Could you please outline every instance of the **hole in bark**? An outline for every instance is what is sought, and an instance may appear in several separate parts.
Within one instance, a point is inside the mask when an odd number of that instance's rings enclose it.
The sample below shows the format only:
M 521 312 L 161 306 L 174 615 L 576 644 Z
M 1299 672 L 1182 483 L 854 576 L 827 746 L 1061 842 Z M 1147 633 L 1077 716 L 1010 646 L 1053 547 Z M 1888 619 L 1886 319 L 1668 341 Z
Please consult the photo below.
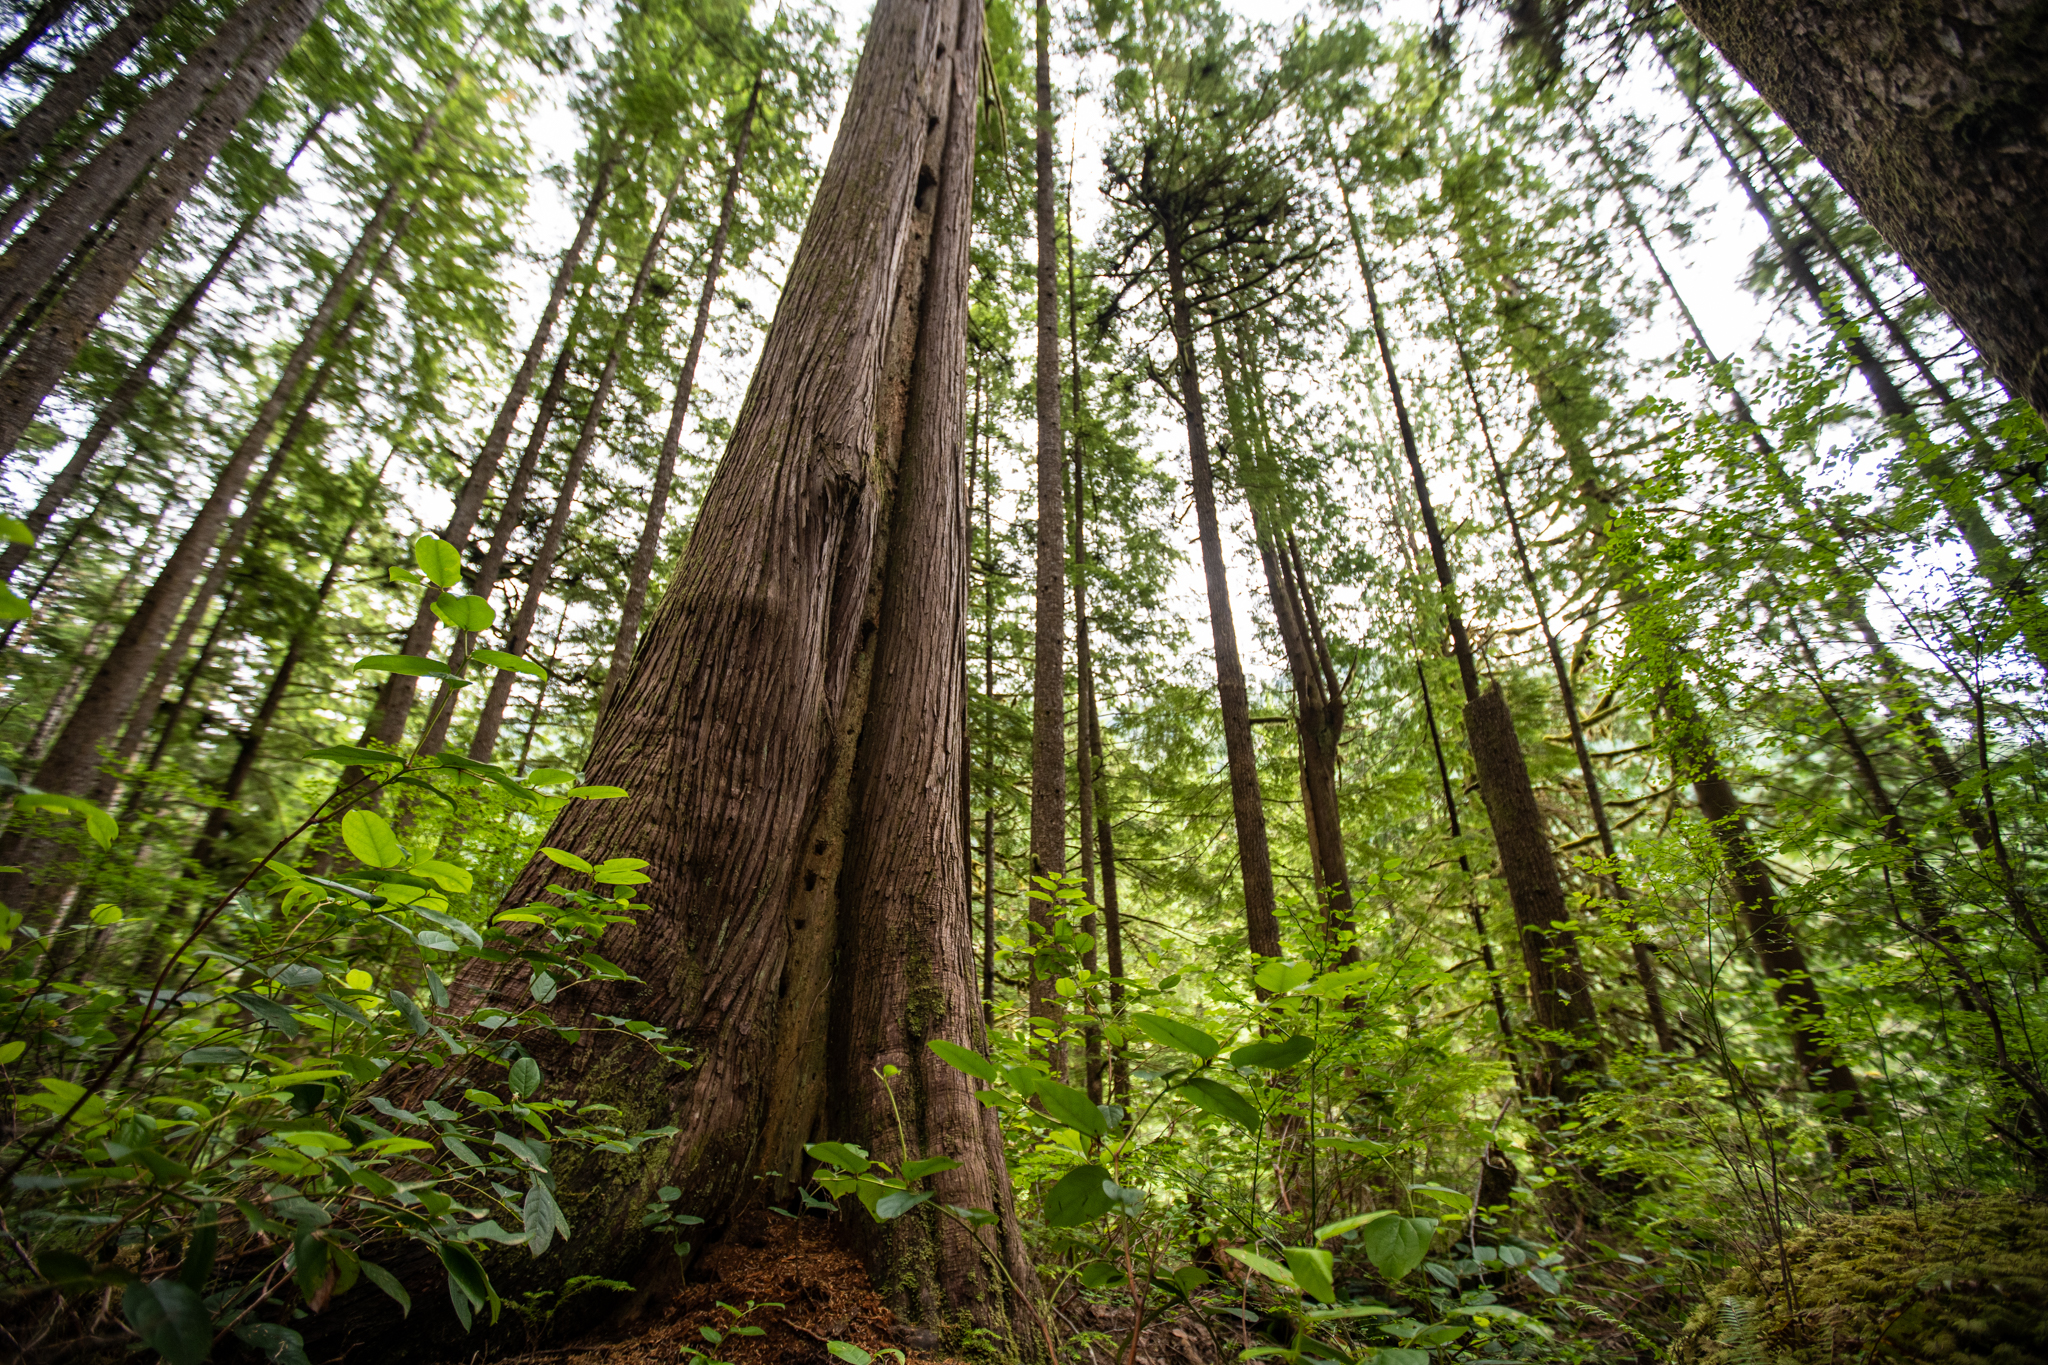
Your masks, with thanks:
M 806 892 L 814 891 L 817 880 L 817 875 L 815 871 L 806 871 L 804 879 L 804 888 Z
M 819 855 L 823 855 L 826 851 L 828 846 L 826 841 L 818 840 L 814 847 L 814 854 Z
M 937 182 L 936 176 L 929 166 L 921 167 L 916 194 L 916 207 L 922 211 L 929 211 L 932 206 L 933 192 Z M 935 117 L 929 121 L 933 127 L 937 124 Z
M 803 919 L 798 919 L 794 921 L 794 927 L 798 930 L 804 930 L 807 926 L 807 920 Z

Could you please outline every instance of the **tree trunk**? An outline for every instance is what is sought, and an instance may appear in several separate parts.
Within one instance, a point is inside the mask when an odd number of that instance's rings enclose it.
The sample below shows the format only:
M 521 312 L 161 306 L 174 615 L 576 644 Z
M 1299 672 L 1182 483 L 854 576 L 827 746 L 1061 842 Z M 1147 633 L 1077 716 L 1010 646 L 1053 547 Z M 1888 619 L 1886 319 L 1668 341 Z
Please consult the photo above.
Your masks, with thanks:
M 172 0 L 135 0 L 124 14 L 75 59 L 71 69 L 52 80 L 40 100 L 0 137 L 0 186 L 14 186 L 47 144 L 50 138 L 85 106 L 155 24 L 172 6 Z M 0 56 L 0 71 L 9 68 L 35 36 L 36 19 L 70 8 L 67 0 L 51 0 Z
M 6 74 L 37 43 L 54 27 L 69 15 L 77 0 L 45 0 L 35 10 L 24 17 L 22 28 L 0 50 L 0 74 Z
M 709 248 L 705 275 L 691 336 L 676 383 L 669 419 L 649 494 L 642 530 L 629 570 L 627 589 L 620 606 L 618 628 L 598 707 L 600 713 L 630 667 L 661 538 L 684 425 L 693 392 L 694 381 L 722 268 L 742 175 L 765 73 L 756 73 L 734 143 L 717 224 Z
M 2012 391 L 2048 413 L 2048 235 L 2048 128 L 2041 127 L 2040 111 L 2048 105 L 2048 74 L 2039 15 L 2024 7 L 2006 16 L 1953 0 L 1917 7 L 1859 7 L 1798 0 L 1788 5 L 1757 0 L 1681 0 L 1685 13 L 1751 83 L 1850 195 L 1873 227 L 1888 240 Z
M 231 508 L 311 361 L 320 348 L 343 301 L 382 232 L 401 185 L 395 180 L 387 189 L 346 260 L 329 285 L 274 385 L 154 582 L 135 609 L 35 777 L 38 786 L 47 791 L 79 796 L 95 781 L 99 746 L 130 711 L 172 624 L 230 514 Z M 21 907 L 32 903 L 28 872 L 0 873 L 0 902 Z M 21 864 L 23 835 L 14 827 L 0 838 L 0 863 Z
M 198 307 L 249 236 L 262 213 L 270 206 L 268 201 L 250 210 L 215 256 L 204 274 L 189 288 L 165 318 L 145 348 L 98 411 L 93 424 L 60 471 L 47 484 L 34 507 L 22 520 L 38 538 L 81 481 L 111 434 L 128 417 L 154 371 L 196 316 Z M 0 549 L 0 581 L 10 577 L 33 547 L 11 543 Z M 287 175 L 332 111 L 323 110 L 299 141 L 283 168 Z
M 107 214 L 178 135 L 214 87 L 273 23 L 291 26 L 290 13 L 308 0 L 246 0 L 188 60 L 183 67 L 127 117 L 121 128 L 0 257 L 0 325 L 11 323 L 84 241 L 93 226 Z
M 1772 878 L 1750 835 L 1743 808 L 1688 694 L 1674 690 L 1666 698 L 1676 776 L 1691 782 L 1698 804 L 1722 849 L 1725 869 L 1741 922 L 1759 962 L 1772 986 L 1799 1068 L 1809 1087 L 1827 1100 L 1837 1117 L 1861 1123 L 1869 1112 L 1853 1072 L 1837 1060 L 1828 1028 L 1826 1009 L 1792 925 L 1777 902 Z
M 600 161 L 576 234 L 554 277 L 548 301 L 490 432 L 459 489 L 442 538 L 459 548 L 466 546 L 482 504 L 495 477 L 538 366 L 547 350 L 553 327 L 608 194 L 619 154 L 615 148 Z M 417 688 L 415 677 L 392 673 L 378 688 L 361 741 L 366 745 L 395 745 L 405 732 Z M 431 595 L 422 603 L 397 652 L 423 657 L 432 646 L 438 618 L 431 612 Z M 339 787 L 349 787 L 362 776 L 361 768 L 345 768 Z
M 514 469 L 490 540 L 471 584 L 471 594 L 487 599 L 495 591 L 508 554 L 511 538 L 524 522 L 530 487 L 562 397 L 581 331 L 581 317 L 574 316 L 553 366 L 520 457 Z M 456 704 L 457 687 L 444 681 L 433 700 L 419 745 L 421 753 L 434 754 L 444 748 Z M 458 643 L 454 663 L 465 663 L 469 653 Z
M 1215 661 L 1250 951 L 1255 957 L 1278 958 L 1280 950 L 1275 891 L 1249 709 L 1248 694 L 1238 649 L 1221 541 L 1191 309 L 1182 258 L 1182 244 L 1177 224 L 1165 233 L 1170 323 L 1177 347 L 1176 366 L 1190 454 L 1192 493 L 1196 511 Z
M 1036 472 L 1035 605 L 1033 658 L 1030 829 L 1031 883 L 1026 887 L 1031 944 L 1029 997 L 1032 1032 L 1042 1038 L 1045 1055 L 1056 1076 L 1066 1078 L 1066 1046 L 1057 1040 L 1066 1013 L 1054 989 L 1056 973 L 1045 966 L 1053 923 L 1052 891 L 1036 879 L 1062 877 L 1066 869 L 1066 777 L 1064 625 L 1066 565 L 1056 269 L 1058 256 L 1054 196 L 1053 139 L 1056 133 L 1051 94 L 1049 0 L 1039 0 L 1035 7 L 1035 107 L 1036 363 L 1034 397 L 1037 433 Z
M 959 602 L 959 400 L 980 9 L 972 0 L 880 0 L 818 193 L 753 381 L 675 577 L 651 616 L 635 667 L 598 723 L 585 776 L 629 791 L 625 799 L 573 803 L 557 816 L 545 842 L 593 856 L 649 860 L 640 924 L 613 928 L 598 949 L 641 980 L 595 983 L 552 1006 L 563 1025 L 620 1012 L 658 1024 L 690 1050 L 690 1065 L 650 1071 L 643 1049 L 618 1032 L 591 1028 L 573 1045 L 549 1029 L 524 1038 L 553 1084 L 619 1107 L 623 1127 L 675 1123 L 680 1133 L 624 1156 L 557 1157 L 558 1191 L 580 1209 L 575 1239 L 544 1260 L 492 1258 L 502 1288 L 654 1271 L 667 1246 L 638 1226 L 644 1201 L 672 1183 L 714 1239 L 761 1193 L 762 1172 L 801 1173 L 801 1145 L 822 1130 L 880 1153 L 895 1148 L 894 1124 L 872 1129 L 880 1065 L 893 1055 L 912 1086 L 903 1118 L 913 1146 L 942 1147 L 963 1166 L 937 1178 L 942 1201 L 999 1208 L 1000 1225 L 971 1248 L 913 1214 L 865 1237 L 873 1277 L 904 1316 L 954 1330 L 983 1324 L 1003 1338 L 1030 1321 L 1030 1306 L 997 1286 L 999 1265 L 1030 1293 L 992 1117 L 973 1103 L 971 1083 L 921 1047 L 930 1036 L 978 1044 L 955 828 Z M 426 1355 L 447 1339 L 432 1253 L 407 1243 L 380 1260 L 417 1288 L 410 1323 L 345 1299 L 305 1324 L 325 1341 L 366 1340 Z M 527 983 L 479 962 L 455 984 L 462 1006 L 528 996 Z M 508 905 L 543 896 L 559 869 L 538 857 L 513 879 Z M 449 1075 L 426 1068 L 390 1078 L 394 1097 L 431 1093 Z M 842 1058 L 826 1110 L 827 1029 Z M 901 521 L 889 506 L 903 454 Z
M 680 168 L 643 252 L 629 295 L 620 313 L 607 355 L 584 417 L 578 439 L 561 477 L 554 511 L 528 573 L 525 591 L 513 625 L 506 631 L 507 651 L 519 655 L 527 648 L 538 610 L 566 534 L 583 470 L 594 447 L 602 415 L 615 384 L 619 363 L 671 222 L 682 175 Z M 479 763 L 491 761 L 515 674 L 500 668 L 495 674 L 477 720 L 468 755 Z M 517 519 L 522 509 L 508 497 L 500 528 Z M 459 644 L 453 663 L 458 668 L 467 662 L 467 653 Z
M 995 891 L 997 864 L 995 845 L 995 798 L 992 790 L 984 805 L 982 849 L 983 854 L 981 992 L 985 1028 L 993 1029 L 995 1022 L 995 981 L 996 943 Z M 981 563 L 983 592 L 984 701 L 993 706 L 996 682 L 994 640 L 996 619 L 994 595 L 995 562 L 992 529 L 992 459 L 986 435 L 981 433 L 984 444 L 978 447 L 982 470 L 981 485 L 981 544 L 985 558 Z M 977 368 L 977 387 L 982 378 Z

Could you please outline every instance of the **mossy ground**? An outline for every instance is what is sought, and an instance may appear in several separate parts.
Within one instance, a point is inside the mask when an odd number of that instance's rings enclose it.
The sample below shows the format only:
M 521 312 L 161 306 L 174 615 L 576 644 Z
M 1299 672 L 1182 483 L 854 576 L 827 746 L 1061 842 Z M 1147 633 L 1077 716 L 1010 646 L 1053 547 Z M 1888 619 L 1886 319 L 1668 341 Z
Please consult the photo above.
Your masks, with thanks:
M 1824 1218 L 1786 1241 L 1782 1267 L 1776 1248 L 1762 1262 L 1732 1273 L 1691 1315 L 1672 1352 L 1677 1365 L 1833 1365 L 1850 1362 L 1938 1362 L 1943 1365 L 2048 1365 L 2048 1204 L 2007 1196 Z

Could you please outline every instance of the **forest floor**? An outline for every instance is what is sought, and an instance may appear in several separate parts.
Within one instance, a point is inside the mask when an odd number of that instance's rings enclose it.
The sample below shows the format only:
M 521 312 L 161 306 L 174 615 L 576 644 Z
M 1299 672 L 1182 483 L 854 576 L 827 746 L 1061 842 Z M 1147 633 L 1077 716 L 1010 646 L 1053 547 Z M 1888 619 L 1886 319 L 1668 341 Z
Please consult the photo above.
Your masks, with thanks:
M 848 1342 L 879 1358 L 886 1349 L 904 1351 L 907 1365 L 958 1365 L 929 1330 L 899 1322 L 877 1294 L 835 1220 L 775 1217 L 732 1234 L 704 1253 L 686 1285 L 665 1304 L 646 1305 L 629 1328 L 614 1323 L 564 1347 L 499 1360 L 496 1365 L 688 1365 L 700 1352 L 708 1365 L 841 1365 L 826 1348 L 829 1341 Z M 1146 1324 L 1133 1365 L 1205 1365 L 1235 1359 L 1241 1346 L 1197 1314 L 1182 1313 Z M 1066 1351 L 1085 1348 L 1094 1365 L 1122 1365 L 1131 1310 L 1073 1299 L 1055 1307 L 1054 1337 Z M 760 1335 L 734 1335 L 730 1329 L 741 1324 L 762 1329 Z M 723 1337 L 716 1345 L 703 1335 L 706 1327 Z

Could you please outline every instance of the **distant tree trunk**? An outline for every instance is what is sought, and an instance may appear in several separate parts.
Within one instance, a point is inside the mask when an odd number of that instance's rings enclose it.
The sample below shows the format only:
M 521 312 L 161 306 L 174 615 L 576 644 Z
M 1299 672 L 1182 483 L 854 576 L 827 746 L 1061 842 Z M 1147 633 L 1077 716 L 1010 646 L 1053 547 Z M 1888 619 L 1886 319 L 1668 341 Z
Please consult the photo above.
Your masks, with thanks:
M 38 102 L 0 136 L 0 185 L 14 185 L 42 151 L 49 139 L 85 106 L 155 24 L 172 6 L 173 0 L 135 0 L 128 10 L 75 59 L 71 69 L 53 79 Z M 42 19 L 42 32 L 70 6 L 70 0 L 50 0 L 0 55 L 0 71 L 11 66 L 40 34 L 35 21 Z
M 1192 314 L 1183 264 L 1179 225 L 1172 225 L 1165 232 L 1169 319 L 1176 344 L 1180 399 L 1188 438 L 1192 484 L 1212 636 L 1250 951 L 1255 957 L 1278 958 L 1280 950 L 1275 891 L 1245 680 L 1238 649 L 1221 541 Z
M 1098 969 L 1096 860 L 1097 854 L 1096 756 L 1091 745 L 1087 704 L 1093 690 L 1093 663 L 1088 628 L 1085 534 L 1085 462 L 1079 438 L 1077 412 L 1073 468 L 1073 582 L 1077 685 L 1076 765 L 1077 825 L 1083 895 L 1090 908 L 1080 927 L 1090 940 L 1081 966 L 1091 975 Z M 1092 1018 L 1084 1024 L 1086 1091 L 1099 1104 L 1103 1097 L 1103 1062 L 1101 1028 Z M 1078 406 L 1079 386 L 1075 384 L 1075 399 Z
M 1320 625 L 1306 571 L 1277 480 L 1269 424 L 1260 399 L 1264 376 L 1241 318 L 1236 339 L 1240 365 L 1231 364 L 1231 340 L 1219 324 L 1213 337 L 1228 410 L 1264 573 L 1294 692 L 1297 747 L 1318 908 L 1323 916 L 1326 940 L 1341 965 L 1358 961 L 1357 945 L 1351 941 L 1353 901 L 1338 804 L 1339 751 L 1345 716 L 1344 681 L 1338 675 Z
M 2039 119 L 2048 102 L 2048 71 L 2038 14 L 2024 7 L 2007 14 L 1948 0 L 1921 7 L 1845 7 L 1812 0 L 1681 0 L 1686 14 L 1759 91 L 1897 251 L 2013 392 L 2048 414 L 2048 233 L 2048 132 Z
M 575 237 L 558 267 L 547 301 L 526 352 L 502 402 L 492 428 L 459 489 L 442 538 L 459 548 L 466 546 L 483 503 L 495 478 L 537 369 L 547 350 L 560 309 L 609 193 L 619 153 L 615 145 L 599 162 Z M 394 673 L 379 686 L 361 741 L 367 745 L 395 745 L 404 734 L 416 692 L 416 678 Z M 397 652 L 423 657 L 432 645 L 438 618 L 432 614 L 431 597 L 420 606 Z M 363 775 L 360 768 L 345 769 L 339 785 L 346 788 Z
M 609 932 L 598 949 L 641 980 L 595 983 L 552 1006 L 562 1024 L 621 1011 L 664 1027 L 691 1052 L 688 1067 L 656 1067 L 621 1033 L 590 1029 L 573 1045 L 549 1028 L 522 1035 L 553 1085 L 620 1107 L 619 1124 L 676 1123 L 679 1134 L 618 1157 L 559 1152 L 554 1168 L 564 1198 L 591 1191 L 574 1240 L 545 1260 L 493 1259 L 502 1293 L 590 1274 L 641 1275 L 663 1241 L 638 1227 L 643 1202 L 671 1183 L 714 1240 L 764 1194 L 763 1172 L 800 1173 L 801 1145 L 822 1130 L 883 1155 L 898 1150 L 879 1071 L 893 1063 L 906 1081 L 897 1098 L 911 1147 L 963 1163 L 933 1178 L 937 1202 L 995 1209 L 997 1224 L 967 1237 L 938 1222 L 936 1203 L 876 1229 L 855 1224 L 875 1282 L 898 1317 L 963 1335 L 972 1326 L 1027 1354 L 1034 1275 L 1021 1250 L 994 1116 L 973 1101 L 973 1084 L 924 1048 L 931 1037 L 979 1047 L 957 834 L 961 379 L 981 13 L 974 0 L 880 0 L 816 200 L 749 392 L 676 574 L 650 619 L 636 665 L 597 724 L 585 776 L 629 791 L 625 799 L 571 803 L 545 836 L 552 847 L 650 860 L 640 923 Z M 363 1341 L 427 1358 L 451 1337 L 432 1251 L 407 1241 L 378 1258 L 417 1290 L 414 1317 L 401 1327 L 382 1305 L 343 1300 L 304 1323 L 312 1344 Z M 525 978 L 480 963 L 453 987 L 463 1006 L 529 996 Z M 394 1098 L 431 1093 L 456 1073 L 422 1066 L 387 1079 Z M 545 895 L 556 865 L 538 858 L 512 880 L 509 905 Z
M 995 892 L 997 865 L 995 846 L 995 800 L 992 792 L 984 804 L 982 835 L 983 876 L 982 887 L 981 995 L 985 1028 L 993 1029 L 995 1021 L 995 965 L 997 948 L 995 926 Z M 983 443 L 978 449 L 982 466 L 981 489 L 981 543 L 985 557 L 982 562 L 984 702 L 993 705 L 996 682 L 994 640 L 996 618 L 994 595 L 995 562 L 992 532 L 992 461 L 985 432 L 981 434 Z M 978 387 L 982 378 L 977 366 L 976 379 Z
M 35 10 L 24 16 L 22 28 L 0 49 L 0 75 L 10 71 L 20 59 L 54 27 L 69 15 L 76 4 L 76 0 L 45 0 Z
M 211 90 L 273 22 L 290 27 L 292 14 L 308 0 L 245 0 L 169 81 L 158 88 L 126 118 L 120 130 L 93 156 L 68 185 L 0 255 L 0 324 L 13 323 L 41 288 L 77 250 L 94 226 L 115 206 L 197 112 Z
M 472 595 L 489 599 L 498 586 L 513 536 L 525 523 L 530 487 L 562 398 L 581 332 L 581 317 L 574 315 L 535 413 L 535 417 L 510 480 L 490 540 L 470 585 Z M 420 753 L 439 753 L 445 746 L 456 705 L 458 688 L 444 681 L 431 704 L 419 744 Z M 468 651 L 458 642 L 452 661 L 459 666 L 467 661 Z
M 506 633 L 507 651 L 519 655 L 527 649 L 541 600 L 545 593 L 574 511 L 580 478 L 596 441 L 602 415 L 616 381 L 618 367 L 672 219 L 681 180 L 680 168 L 644 250 L 628 297 L 620 313 L 606 358 L 587 408 L 578 439 L 561 476 L 555 508 L 529 570 L 520 608 Z M 482 763 L 492 760 L 515 673 L 498 668 L 481 707 L 469 749 L 469 757 Z M 508 500 L 505 518 L 515 518 L 518 509 Z M 466 663 L 466 654 L 458 650 L 456 664 Z
M 1039 0 L 1035 7 L 1035 104 L 1036 364 L 1034 398 L 1037 429 L 1036 472 L 1035 600 L 1032 702 L 1033 724 L 1030 815 L 1031 878 L 1055 878 L 1065 874 L 1066 828 L 1065 670 L 1065 523 L 1056 276 L 1058 249 L 1054 200 L 1053 140 L 1056 132 L 1051 95 L 1049 0 Z M 1045 1057 L 1062 1079 L 1067 1071 L 1065 1045 L 1055 1039 L 1064 1022 L 1064 1010 L 1054 988 L 1054 974 L 1043 966 L 1054 921 L 1050 893 L 1034 881 L 1025 888 L 1031 943 L 1029 997 L 1032 1030 L 1042 1035 Z
M 394 180 L 360 234 L 347 260 L 332 280 L 266 398 L 180 540 L 126 624 L 36 775 L 36 785 L 47 791 L 79 796 L 92 785 L 99 762 L 98 749 L 131 710 L 178 612 L 227 521 L 234 502 L 311 361 L 318 352 L 341 305 L 382 233 L 400 185 Z M 19 907 L 32 904 L 29 871 L 0 873 L 0 902 Z M 0 839 L 0 862 L 21 865 L 24 834 L 13 826 Z
M 1868 1117 L 1867 1105 L 1852 1071 L 1837 1060 L 1828 1028 L 1826 1008 L 1791 923 L 1778 903 L 1771 875 L 1750 834 L 1743 807 L 1688 693 L 1675 687 L 1666 694 L 1670 750 L 1678 778 L 1691 782 L 1700 808 L 1721 847 L 1726 872 L 1744 930 L 1772 988 L 1800 1070 L 1810 1088 L 1827 1099 L 1837 1117 L 1859 1123 Z
M 75 360 L 105 311 L 119 298 L 141 263 L 167 232 L 186 196 L 197 185 L 321 7 L 325 0 L 287 0 L 277 20 L 250 48 L 214 99 L 200 113 L 172 155 L 131 196 L 116 215 L 111 234 L 85 260 L 60 297 L 37 320 L 33 330 L 0 377 L 0 454 L 12 452 L 43 402 Z M 423 126 L 421 144 L 431 127 Z
M 35 507 L 22 518 L 31 531 L 39 537 L 88 471 L 107 440 L 132 411 L 154 371 L 194 319 L 199 306 L 244 243 L 269 203 L 262 203 L 248 211 L 202 275 L 167 314 L 148 344 L 98 411 L 93 424 L 60 471 L 47 483 Z M 32 547 L 10 543 L 0 550 L 0 581 L 10 577 L 25 559 Z M 303 136 L 283 168 L 287 174 L 332 112 L 323 109 Z
M 683 429 L 692 397 L 695 376 L 721 274 L 742 175 L 765 74 L 758 72 L 752 83 L 734 143 L 717 224 L 708 251 L 704 279 L 691 336 L 676 383 L 668 424 L 650 489 L 642 531 L 629 569 L 626 593 L 620 605 L 618 629 L 598 708 L 600 713 L 630 667 L 663 530 Z

